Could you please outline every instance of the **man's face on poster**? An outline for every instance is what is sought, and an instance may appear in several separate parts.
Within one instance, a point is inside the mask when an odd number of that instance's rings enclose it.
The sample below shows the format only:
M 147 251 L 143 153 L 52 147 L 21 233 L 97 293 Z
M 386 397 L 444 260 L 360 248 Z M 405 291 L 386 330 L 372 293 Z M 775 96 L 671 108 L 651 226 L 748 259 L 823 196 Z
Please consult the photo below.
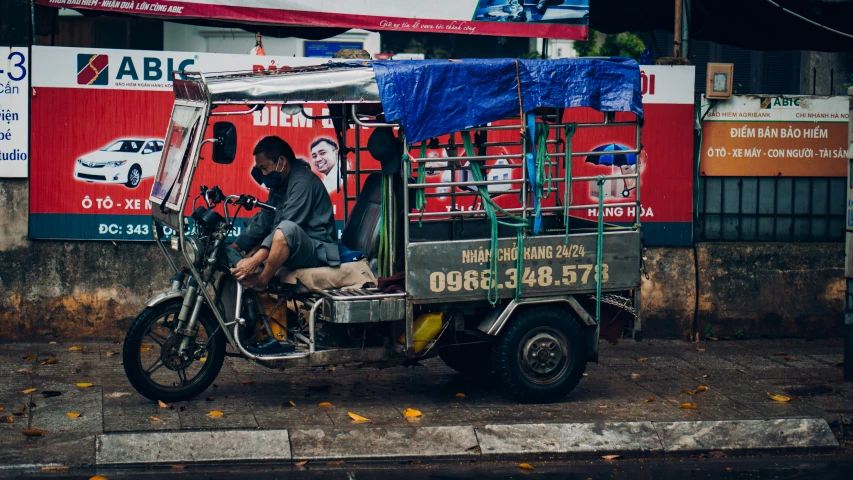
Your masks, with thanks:
M 320 173 L 327 174 L 335 167 L 338 161 L 338 149 L 326 141 L 319 141 L 311 150 L 312 161 L 313 161 L 315 167 Z

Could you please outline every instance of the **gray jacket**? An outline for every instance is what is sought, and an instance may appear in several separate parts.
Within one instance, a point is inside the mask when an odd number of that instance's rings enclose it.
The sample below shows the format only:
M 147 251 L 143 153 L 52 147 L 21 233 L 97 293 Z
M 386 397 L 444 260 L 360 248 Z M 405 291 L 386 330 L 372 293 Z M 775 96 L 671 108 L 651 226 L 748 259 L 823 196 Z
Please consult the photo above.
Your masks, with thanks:
M 245 252 L 260 244 L 269 248 L 272 242 L 275 227 L 283 221 L 291 221 L 299 225 L 313 241 L 320 261 L 331 266 L 340 265 L 340 258 L 336 239 L 334 212 L 331 200 L 323 183 L 303 161 L 296 160 L 283 186 L 269 191 L 267 203 L 276 207 L 276 213 L 262 210 L 245 223 L 244 230 L 235 242 L 240 249 Z

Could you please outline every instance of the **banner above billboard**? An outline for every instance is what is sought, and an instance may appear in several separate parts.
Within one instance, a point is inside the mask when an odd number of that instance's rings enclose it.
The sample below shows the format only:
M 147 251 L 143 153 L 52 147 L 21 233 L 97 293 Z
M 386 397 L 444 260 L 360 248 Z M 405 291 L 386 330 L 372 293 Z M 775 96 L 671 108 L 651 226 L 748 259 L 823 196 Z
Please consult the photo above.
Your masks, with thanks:
M 375 0 L 368 2 L 345 0 L 154 0 L 149 2 L 128 0 L 36 0 L 36 4 L 52 7 L 109 11 L 118 13 L 166 18 L 226 20 L 239 23 L 348 28 L 374 30 L 549 38 L 584 40 L 588 37 L 589 13 L 589 0 L 446 0 L 431 2 L 416 0 Z

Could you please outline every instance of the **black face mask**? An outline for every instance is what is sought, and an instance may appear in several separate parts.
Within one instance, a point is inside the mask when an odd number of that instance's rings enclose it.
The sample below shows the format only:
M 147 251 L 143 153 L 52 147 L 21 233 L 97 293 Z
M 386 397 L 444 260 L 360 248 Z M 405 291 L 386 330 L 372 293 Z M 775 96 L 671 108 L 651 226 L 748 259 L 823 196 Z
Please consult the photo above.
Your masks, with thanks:
M 258 167 L 253 167 L 251 171 L 251 176 L 259 185 L 268 189 L 276 189 L 282 186 L 283 182 L 281 172 L 274 171 L 264 176 Z

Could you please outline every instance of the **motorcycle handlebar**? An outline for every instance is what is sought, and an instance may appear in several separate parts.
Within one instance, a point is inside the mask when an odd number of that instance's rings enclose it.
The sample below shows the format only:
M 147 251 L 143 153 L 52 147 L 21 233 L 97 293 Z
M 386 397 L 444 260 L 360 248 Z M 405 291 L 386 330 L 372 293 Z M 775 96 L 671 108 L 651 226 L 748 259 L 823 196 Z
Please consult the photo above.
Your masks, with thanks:
M 276 211 L 276 207 L 261 201 L 249 195 L 232 195 L 227 197 L 229 203 L 236 205 L 241 206 L 247 210 L 250 210 L 255 207 L 270 211 Z
M 255 203 L 259 208 L 274 212 L 276 209 L 275 207 L 266 203 L 255 200 Z

